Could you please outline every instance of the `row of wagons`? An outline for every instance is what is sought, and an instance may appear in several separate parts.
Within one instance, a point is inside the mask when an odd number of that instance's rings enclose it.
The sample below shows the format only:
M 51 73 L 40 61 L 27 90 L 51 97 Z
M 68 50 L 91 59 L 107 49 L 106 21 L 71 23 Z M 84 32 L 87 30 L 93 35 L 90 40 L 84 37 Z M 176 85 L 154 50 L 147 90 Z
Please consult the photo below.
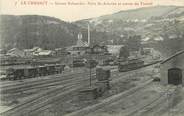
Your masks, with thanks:
M 59 64 L 53 64 L 51 65 L 39 66 L 29 67 L 23 68 L 25 67 L 19 68 L 12 68 L 6 69 L 6 77 L 3 79 L 14 80 L 30 78 L 33 78 L 41 76 L 45 76 L 50 75 L 62 73 L 63 70 L 64 72 L 64 69 L 65 65 Z

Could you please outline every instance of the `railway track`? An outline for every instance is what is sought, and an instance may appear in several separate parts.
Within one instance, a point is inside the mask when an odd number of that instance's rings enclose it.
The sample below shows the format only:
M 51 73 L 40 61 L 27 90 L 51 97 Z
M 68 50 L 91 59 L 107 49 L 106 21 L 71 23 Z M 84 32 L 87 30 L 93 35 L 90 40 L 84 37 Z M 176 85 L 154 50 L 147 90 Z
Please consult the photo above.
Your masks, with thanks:
M 1 87 L 6 87 L 16 85 L 28 84 L 34 82 L 45 80 L 47 80 L 60 77 L 62 76 L 66 76 L 74 74 L 83 73 L 86 71 L 82 70 L 85 68 L 81 68 L 79 69 L 77 68 L 72 71 L 73 72 L 67 73 L 69 72 L 66 73 L 56 74 L 44 76 L 40 76 L 35 78 L 30 78 L 19 80 L 6 81 L 2 81 L 1 79 L 0 83 Z
M 79 116 L 77 115 L 84 116 L 88 116 L 99 115 L 102 113 L 104 116 L 106 112 L 108 116 L 109 112 L 112 116 L 113 111 L 115 115 L 130 116 L 158 116 L 158 114 L 152 115 L 151 115 L 148 113 L 144 115 L 144 113 L 142 113 L 142 111 L 149 112 L 149 109 L 156 107 L 161 104 L 165 103 L 167 99 L 165 94 L 161 95 L 157 95 L 151 96 L 151 99 L 143 100 L 134 105 L 126 105 L 129 104 L 133 104 L 129 101 L 134 100 L 131 102 L 136 102 L 135 97 L 135 96 L 143 96 L 139 98 L 137 97 L 136 98 L 139 102 L 139 99 L 143 97 L 144 99 L 144 91 L 153 83 L 146 83 L 148 84 L 144 84 L 144 86 L 139 87 L 133 92 L 129 92 L 129 94 L 122 95 L 120 99 L 120 97 L 116 98 L 109 103 L 108 102 L 103 104 L 100 106 L 96 105 L 92 106 L 87 109 L 87 108 L 80 111 L 75 112 L 68 115 L 66 116 Z M 170 92 L 173 92 L 174 90 L 174 88 L 170 88 Z M 118 113 L 116 114 L 115 112 L 117 111 Z M 119 103 L 120 105 L 120 106 L 118 105 Z M 160 114 L 159 116 L 161 116 Z
M 100 112 L 116 112 L 116 108 L 117 109 L 121 109 L 119 112 L 121 113 L 117 115 L 130 116 L 161 116 L 158 112 L 154 111 L 155 108 L 160 109 L 162 109 L 163 104 L 165 105 L 166 103 L 166 108 L 164 105 L 164 109 L 168 108 L 167 98 L 167 94 L 165 94 L 165 92 L 168 92 L 172 94 L 175 90 L 175 87 L 171 87 L 169 88 L 163 93 L 158 95 L 154 95 L 154 93 L 152 97 L 147 100 L 142 100 L 139 104 L 139 102 L 136 104 L 132 106 L 127 108 L 128 109 L 124 108 L 123 109 L 122 111 L 121 106 L 122 107 L 126 107 L 124 105 L 118 106 L 118 104 L 128 104 L 129 102 L 127 103 L 128 100 L 134 98 L 136 96 L 142 96 L 143 99 L 144 97 L 144 90 L 152 83 L 149 83 L 149 85 L 147 85 L 139 89 L 132 94 L 128 94 L 130 95 L 126 96 L 123 98 L 123 96 L 120 100 L 116 100 L 116 101 L 106 105 L 103 107 L 97 109 L 96 114 L 100 114 Z M 79 114 L 71 114 L 73 115 L 68 115 L 71 116 L 76 116 Z M 95 114 L 90 114 L 86 116 L 91 116 Z M 136 97 L 136 98 L 138 101 L 141 97 L 140 98 Z M 149 111 L 151 111 L 152 109 L 153 113 Z M 80 115 L 83 116 L 85 115 Z M 114 109 L 115 111 L 113 111 Z
M 58 77 L 58 78 L 56 77 L 52 79 L 47 80 L 37 81 L 30 83 L 25 83 L 21 85 L 15 85 L 6 87 L 2 87 L 1 89 L 1 93 L 9 93 L 7 92 L 11 93 L 11 92 L 15 93 L 19 92 L 33 89 L 47 87 L 55 85 L 53 84 L 57 85 L 61 83 L 63 81 L 71 81 L 75 79 L 75 80 L 79 78 L 77 77 L 83 74 L 82 73 L 78 73 L 76 74 L 68 75 L 62 78 Z M 86 74 L 87 76 L 87 73 Z
M 9 82 L 1 83 L 1 88 L 14 87 L 22 85 L 25 85 L 35 83 L 41 83 L 41 81 L 47 81 L 51 80 L 65 77 L 70 76 L 76 74 L 81 74 L 85 72 L 80 72 L 82 71 L 73 73 L 65 74 L 57 74 L 53 75 L 43 76 L 35 78 L 31 78 L 22 80 L 17 80 Z
M 169 92 L 171 94 L 175 91 L 175 87 L 171 87 L 169 88 L 165 91 L 166 93 L 164 93 L 161 95 L 157 97 L 149 102 L 142 105 L 143 106 L 138 107 L 130 112 L 126 115 L 124 116 L 146 116 L 150 115 L 152 109 L 153 110 L 160 105 L 165 104 L 163 103 L 167 103 L 168 98 L 167 96 L 167 92 Z M 157 113 L 154 115 L 158 115 Z
M 0 91 L 2 94 L 5 93 L 16 93 L 28 90 L 47 87 L 54 86 L 56 86 L 62 84 L 62 81 L 71 82 L 69 81 L 74 81 L 80 78 L 77 77 L 84 76 L 89 76 L 89 72 L 77 72 L 79 73 L 64 75 L 66 76 L 58 75 L 52 75 L 56 77 L 54 77 L 49 79 L 36 81 L 32 82 L 29 83 L 29 82 L 24 83 L 16 85 L 13 85 L 1 87 Z M 92 75 L 96 74 L 95 73 L 95 71 L 92 71 Z M 109 69 L 113 70 L 116 68 L 113 67 Z
M 19 116 L 21 111 L 24 114 L 30 111 L 27 110 L 31 110 L 30 113 L 33 110 L 34 111 L 38 109 L 40 106 L 40 108 L 44 106 L 52 101 L 56 101 L 57 99 L 65 97 L 67 94 L 72 93 L 72 92 L 77 90 L 85 86 L 88 86 L 89 84 L 84 82 L 89 81 L 89 78 L 85 78 L 87 79 L 77 80 L 77 82 L 75 78 L 75 81 L 76 82 L 68 83 L 64 84 L 56 89 L 50 90 L 46 92 L 45 92 L 42 94 L 35 97 L 35 98 L 25 102 L 26 103 L 23 103 L 19 105 L 14 108 L 7 111 L 1 114 L 2 116 L 6 115 L 7 116 L 11 115 L 15 116 Z M 25 110 L 27 112 L 25 112 L 21 109 L 25 109 L 28 108 L 29 106 L 29 109 Z M 93 77 L 93 83 L 96 78 Z M 18 112 L 18 114 L 17 114 L 14 112 Z M 45 95 L 49 95 L 50 96 L 45 96 Z M 43 101 L 47 101 L 48 102 L 43 102 Z M 82 83 L 86 83 L 84 84 L 80 84 Z M 93 76 L 95 76 L 94 74 Z
M 89 78 L 85 79 L 81 80 L 83 81 L 79 80 L 77 81 L 79 82 L 67 83 L 67 84 L 57 88 L 58 89 L 50 90 L 48 91 L 50 92 L 46 92 L 40 95 L 36 96 L 34 97 L 36 98 L 29 100 L 31 101 L 26 101 L 26 102 L 17 106 L 13 109 L 9 110 L 3 114 L 7 115 L 5 116 L 11 116 L 12 113 L 15 116 L 15 112 L 20 112 L 18 113 L 22 112 L 22 109 L 25 109 L 29 107 L 29 109 L 33 109 L 31 111 L 27 111 L 27 109 L 25 113 L 30 112 L 33 110 L 33 111 L 38 110 L 38 107 L 42 108 L 43 107 L 47 104 L 46 103 L 42 103 L 41 105 L 40 101 L 43 101 L 44 98 L 46 102 L 47 101 L 53 100 L 54 102 L 54 98 L 56 102 L 56 98 L 62 98 L 62 96 L 66 96 L 66 94 L 68 94 L 81 88 L 90 84 L 86 83 L 81 85 L 81 83 L 85 82 L 89 80 Z M 63 87 L 63 86 L 67 87 L 66 92 L 62 89 Z M 44 97 L 45 95 L 49 94 L 50 94 L 48 98 L 48 96 Z M 41 106 L 40 107 L 38 103 L 40 103 Z M 21 115 L 19 114 L 17 114 L 17 116 Z M 93 79 L 94 80 L 95 80 L 94 76 Z M 75 83 L 75 87 L 74 85 Z M 42 100 L 40 100 L 41 98 Z M 60 94 L 57 94 L 58 93 Z M 52 95 L 54 96 L 51 96 Z M 47 100 L 46 99 L 47 97 Z M 34 108 L 31 108 L 32 107 Z
M 143 84 L 133 88 L 127 91 L 114 95 L 105 99 L 94 105 L 90 106 L 87 107 L 77 111 L 71 113 L 66 115 L 67 116 L 92 116 L 99 113 L 97 113 L 99 109 L 100 111 L 106 108 L 111 105 L 118 103 L 119 103 L 122 98 L 128 97 L 138 93 L 139 92 L 144 88 L 148 87 L 149 85 L 152 81 L 152 79 L 150 79 L 148 80 Z
M 82 72 L 76 72 L 78 73 L 66 75 L 62 77 L 61 78 L 62 74 L 60 75 L 52 75 L 48 77 L 53 77 L 45 80 L 37 81 L 39 80 L 37 80 L 29 82 L 30 81 L 26 82 L 25 82 L 17 84 L 6 85 L 4 86 L 1 85 L 1 89 L 0 90 L 2 94 L 3 92 L 3 90 L 7 92 L 12 89 L 16 90 L 20 88 L 20 89 L 25 88 L 31 86 L 35 86 L 43 84 L 50 83 L 57 81 L 64 80 L 62 79 L 68 78 L 69 80 L 70 76 L 75 75 L 76 75 L 76 77 L 81 74 L 85 75 L 86 74 L 88 73 L 84 72 L 86 73 Z M 143 66 L 139 68 L 142 68 L 152 65 L 159 63 L 161 61 L 157 61 L 152 63 L 146 64 Z M 125 71 L 128 72 L 130 71 Z
M 52 101 L 57 101 L 57 99 L 61 98 L 72 92 L 77 90 L 86 85 L 89 85 L 84 83 L 82 84 L 80 83 L 85 82 L 89 79 L 87 78 L 88 79 L 83 79 L 78 81 L 78 83 L 76 82 L 74 82 L 62 84 L 62 86 L 58 86 L 57 89 L 55 87 L 54 89 L 49 91 L 50 92 L 46 92 L 38 96 L 33 99 L 31 99 L 31 100 L 19 105 L 14 108 L 7 111 L 1 114 L 1 115 L 5 116 L 3 115 L 9 116 L 13 115 L 14 116 L 20 116 L 20 114 L 22 114 L 33 111 L 37 109 L 41 108 Z M 48 93 L 49 97 L 45 97 L 45 95 L 47 95 Z M 75 78 L 73 81 L 76 80 Z M 47 102 L 42 102 L 45 101 Z M 129 73 L 128 71 L 127 73 Z M 31 107 L 33 108 L 30 108 Z
M 121 98 L 126 97 L 134 96 L 136 94 L 140 94 L 140 90 L 141 91 L 146 88 L 151 84 L 150 82 L 152 82 L 152 79 L 147 80 L 149 81 L 149 83 L 147 83 L 143 86 L 141 85 L 140 87 L 136 88 L 136 92 L 134 88 L 133 91 L 134 92 L 132 95 L 132 92 L 127 92 L 128 93 L 130 94 L 127 94 L 120 93 L 120 95 L 115 95 L 115 97 L 114 95 L 115 99 L 111 98 L 106 98 L 108 99 L 104 100 L 100 103 L 96 104 L 92 106 L 87 107 L 78 111 L 72 113 L 66 116 L 78 116 L 78 115 L 82 116 L 86 116 L 89 112 L 93 112 L 92 114 L 92 115 L 88 115 L 91 116 L 96 115 L 94 114 L 93 114 L 94 112 L 94 111 L 98 110 L 103 107 L 104 109 L 104 105 L 106 107 L 108 107 L 109 103 L 109 102 L 113 104 L 116 104 L 120 102 L 121 101 L 117 100 L 118 98 L 119 100 L 121 95 Z M 160 100 L 160 99 L 164 97 L 162 96 L 158 96 L 160 97 L 156 97 L 152 102 L 152 100 L 147 103 L 149 104 L 144 105 L 141 107 L 142 109 L 147 107 L 153 103 L 155 103 L 155 102 Z M 131 116 L 135 114 L 138 110 L 139 109 L 134 108 L 137 109 L 132 111 L 134 112 L 127 112 L 126 111 L 125 116 Z M 147 64 L 143 67 L 140 68 L 142 68 L 153 65 L 158 63 L 160 62 L 157 62 L 153 63 Z M 132 72 L 131 70 L 130 74 Z M 98 113 L 97 114 L 98 116 Z
M 7 94 L 1 96 L 6 98 L 4 99 L 8 99 L 8 95 L 9 97 L 13 96 L 17 98 L 19 102 L 18 106 L 27 102 L 35 100 L 35 99 L 45 95 L 47 95 L 43 93 L 45 93 L 50 94 L 56 90 L 57 92 L 58 90 L 57 88 L 68 86 L 71 86 L 71 83 L 75 84 L 87 81 L 88 80 L 90 79 L 88 78 L 84 78 L 84 76 L 82 76 L 75 78 L 75 75 L 73 75 L 72 78 L 64 80 L 57 81 L 52 83 L 48 83 L 43 85 L 33 86 L 28 88 L 20 89 L 17 90 L 16 93 L 12 94 Z M 21 95 L 25 95 L 28 97 L 21 97 Z M 94 73 L 92 76 L 95 76 Z M 95 79 L 94 77 L 92 78 Z M 63 91 L 58 91 L 61 92 Z M 36 90 L 36 94 L 35 92 Z M 17 107 L 16 105 L 15 107 Z
M 43 93 L 42 94 L 33 96 L 33 98 L 23 103 L 18 105 L 11 109 L 6 112 L 2 113 L 3 116 L 3 114 L 8 115 L 6 114 L 8 111 L 8 114 L 12 114 L 9 112 L 13 112 L 15 108 L 16 111 L 20 107 L 27 106 L 25 107 L 23 108 L 25 108 L 28 107 L 27 104 L 34 102 L 37 98 L 41 98 L 43 99 L 42 95 L 43 96 L 44 96 L 48 94 L 59 93 L 59 92 L 63 92 L 62 88 L 65 87 L 71 87 L 76 89 L 74 89 L 75 91 L 78 87 L 77 86 L 81 87 L 84 85 L 80 86 L 79 86 L 80 84 L 89 80 L 89 75 L 82 75 L 84 76 L 88 76 L 88 78 L 83 78 L 85 77 L 80 76 L 80 78 L 76 78 L 77 75 L 73 75 L 69 80 L 67 79 L 68 80 L 63 80 L 59 82 L 55 82 L 56 80 L 53 82 L 55 83 L 51 83 L 52 85 L 57 83 L 58 86 L 57 87 Z M 94 77 L 91 79 L 95 80 L 96 78 Z M 95 73 L 93 73 L 92 76 L 95 76 Z M 89 85 L 87 82 L 86 85 Z M 76 85 L 75 87 L 72 85 Z M 31 88 L 27 88 L 28 90 Z M 44 85 L 39 85 L 42 86 Z M 51 85 L 46 85 L 49 86 Z M 54 97 L 49 97 L 52 98 Z M 22 108 L 20 108 L 21 109 L 24 109 Z M 37 88 L 36 86 L 35 88 Z M 36 103 L 38 103 L 37 101 Z
M 31 99 L 21 104 L 20 104 L 13 108 L 1 114 L 3 116 L 20 116 L 20 114 L 24 114 L 26 110 L 27 113 L 29 109 L 30 111 L 33 106 L 33 109 L 38 108 L 39 104 L 39 103 L 43 103 L 41 104 L 44 105 L 43 101 L 47 101 L 47 102 L 53 99 L 59 95 L 57 94 L 61 94 L 60 98 L 61 97 L 63 97 L 67 94 L 65 93 L 69 93 L 75 90 L 80 87 L 81 87 L 80 83 L 84 82 L 90 78 L 86 78 L 88 79 L 79 80 L 76 82 L 66 83 L 57 87 L 57 88 L 52 89 L 35 96 Z
M 182 116 L 180 115 L 184 113 L 181 112 L 181 109 L 183 109 L 184 103 L 182 100 L 182 96 L 181 98 L 182 93 L 181 90 L 178 94 L 178 89 L 182 89 L 177 87 L 173 87 L 171 88 L 170 88 L 164 92 L 165 94 L 165 96 L 162 96 L 162 98 L 149 106 L 148 106 L 147 110 L 144 111 L 144 110 L 141 112 L 139 116 L 145 116 L 149 115 L 154 116 L 160 115 L 158 116 L 163 116 L 167 115 L 172 116 Z
M 120 81 L 121 80 L 125 80 L 129 78 L 129 72 L 125 72 L 123 73 L 119 73 L 119 75 L 114 74 L 112 77 L 114 79 L 110 82 L 112 83 L 115 83 Z M 39 108 L 41 109 L 38 109 L 34 110 L 34 111 L 33 115 L 30 116 L 34 116 L 39 113 L 44 112 L 44 110 L 47 110 L 49 108 L 46 106 L 42 107 Z M 123 75 L 123 79 L 122 77 Z M 55 102 L 56 102 L 56 101 L 55 100 Z

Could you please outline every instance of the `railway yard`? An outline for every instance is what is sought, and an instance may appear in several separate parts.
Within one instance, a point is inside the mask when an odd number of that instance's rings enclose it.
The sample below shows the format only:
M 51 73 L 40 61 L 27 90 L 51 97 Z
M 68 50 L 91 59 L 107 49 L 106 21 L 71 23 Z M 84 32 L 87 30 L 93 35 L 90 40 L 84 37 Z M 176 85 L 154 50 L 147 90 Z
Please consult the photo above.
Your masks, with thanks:
M 66 1 L 66 4 L 56 2 L 60 0 L 38 0 L 48 2 L 48 7 L 33 7 L 28 3 L 37 0 L 14 0 L 13 4 L 11 3 L 2 2 L 3 7 L 2 12 L 0 23 L 1 27 L 0 46 L 0 116 L 184 116 L 184 17 L 184 0 L 152 0 L 153 4 L 144 3 L 139 0 L 131 0 L 132 5 L 125 4 L 120 0 L 116 0 L 111 3 L 97 1 L 89 2 L 84 0 L 78 2 Z M 75 11 L 68 12 L 70 8 Z M 24 2 L 26 6 L 21 6 Z
M 86 89 L 90 90 L 93 88 L 98 87 L 98 83 L 97 68 L 93 68 L 89 74 L 89 68 L 83 67 L 77 67 L 70 70 L 65 70 L 61 73 L 57 73 L 41 76 L 36 77 L 38 78 L 32 78 L 17 80 L 1 80 L 0 82 L 1 102 L 0 107 L 1 111 L 0 115 L 5 116 L 59 116 L 63 115 L 70 116 L 108 116 L 112 115 L 119 116 L 174 116 L 182 116 L 184 112 L 183 108 L 184 104 L 183 97 L 184 99 L 184 89 L 180 85 L 176 86 L 170 85 L 164 86 L 156 79 L 160 77 L 160 70 L 159 65 L 160 61 L 153 61 L 155 62 L 148 63 L 143 66 L 133 70 L 128 70 L 120 73 L 117 65 L 113 66 L 101 66 L 102 69 L 110 70 L 110 77 L 108 80 L 109 84 L 109 88 L 104 90 L 97 98 L 93 99 L 89 98 L 84 100 L 79 94 L 81 90 Z

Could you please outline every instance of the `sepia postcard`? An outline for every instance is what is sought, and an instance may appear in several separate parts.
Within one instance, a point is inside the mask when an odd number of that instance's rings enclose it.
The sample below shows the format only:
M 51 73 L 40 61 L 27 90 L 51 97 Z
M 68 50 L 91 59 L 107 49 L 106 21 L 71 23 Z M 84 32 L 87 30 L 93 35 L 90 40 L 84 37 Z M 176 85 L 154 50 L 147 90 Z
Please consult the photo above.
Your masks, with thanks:
M 184 0 L 0 0 L 0 116 L 184 116 Z

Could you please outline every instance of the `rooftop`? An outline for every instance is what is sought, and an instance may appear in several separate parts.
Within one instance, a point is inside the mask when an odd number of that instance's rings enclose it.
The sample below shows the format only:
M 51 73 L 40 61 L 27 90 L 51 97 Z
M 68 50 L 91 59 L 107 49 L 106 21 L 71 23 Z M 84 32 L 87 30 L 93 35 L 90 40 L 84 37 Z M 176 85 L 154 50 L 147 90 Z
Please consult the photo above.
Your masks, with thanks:
M 182 50 L 173 55 L 169 57 L 168 58 L 161 62 L 161 64 L 163 64 L 176 57 L 184 53 L 184 50 Z

